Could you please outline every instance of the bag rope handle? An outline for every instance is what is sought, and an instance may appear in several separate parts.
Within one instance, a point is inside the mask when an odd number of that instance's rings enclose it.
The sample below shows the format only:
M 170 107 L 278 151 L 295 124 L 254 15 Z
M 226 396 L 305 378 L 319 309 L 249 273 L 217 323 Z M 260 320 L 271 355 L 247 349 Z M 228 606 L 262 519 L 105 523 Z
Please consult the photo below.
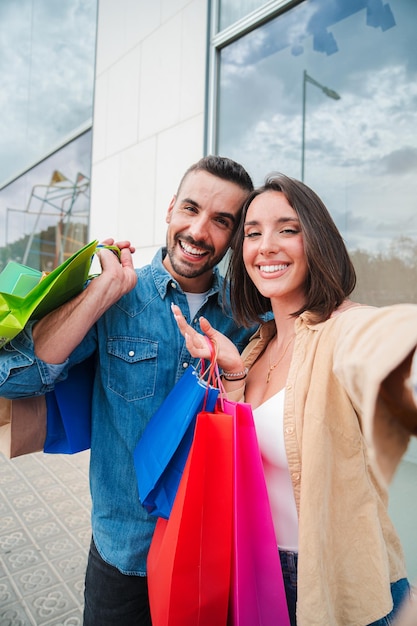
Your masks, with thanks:
M 94 254 L 96 253 L 97 249 L 107 249 L 111 251 L 118 257 L 119 261 L 121 256 L 121 251 L 119 247 L 114 245 L 102 244 L 97 244 L 96 246 L 96 250 Z M 87 281 L 97 277 L 100 276 L 100 273 L 95 273 L 93 274 L 89 274 L 87 278 Z
M 208 373 L 207 383 L 207 387 L 204 400 L 204 408 L 205 406 L 210 384 L 214 388 L 219 389 L 219 398 L 221 409 L 224 410 L 224 397 L 227 397 L 226 393 L 220 374 L 217 360 L 218 348 L 215 340 L 211 340 L 207 335 L 203 335 L 207 341 L 210 351 L 210 366 L 205 370 L 204 375 Z M 204 367 L 204 361 L 202 361 L 202 367 Z

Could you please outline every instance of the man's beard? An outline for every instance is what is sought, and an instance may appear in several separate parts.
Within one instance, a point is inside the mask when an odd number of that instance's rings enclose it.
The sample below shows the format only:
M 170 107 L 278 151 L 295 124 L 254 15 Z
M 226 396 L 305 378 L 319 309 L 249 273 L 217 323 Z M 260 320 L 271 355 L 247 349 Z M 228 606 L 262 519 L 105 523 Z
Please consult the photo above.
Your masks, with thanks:
M 196 278 L 212 270 L 220 261 L 224 255 L 218 256 L 217 257 L 209 256 L 206 262 L 196 268 L 194 264 L 183 259 L 177 262 L 176 255 L 177 246 L 181 247 L 180 240 L 185 242 L 192 246 L 196 247 L 211 253 L 213 252 L 213 248 L 203 244 L 194 241 L 186 237 L 174 237 L 174 243 L 170 248 L 167 241 L 167 254 L 169 258 L 171 266 L 178 276 L 185 278 Z

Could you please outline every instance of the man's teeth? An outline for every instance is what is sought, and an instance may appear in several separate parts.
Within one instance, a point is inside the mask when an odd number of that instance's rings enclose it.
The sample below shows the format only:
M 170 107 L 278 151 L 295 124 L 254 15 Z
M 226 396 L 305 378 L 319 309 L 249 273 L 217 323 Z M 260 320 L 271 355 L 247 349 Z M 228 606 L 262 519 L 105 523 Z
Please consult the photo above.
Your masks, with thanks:
M 285 270 L 288 266 L 287 264 L 280 264 L 278 265 L 277 265 L 260 266 L 261 271 L 268 273 L 273 273 L 273 272 Z
M 205 254 L 205 251 L 200 249 L 201 248 L 196 248 L 192 246 L 191 245 L 181 241 L 180 244 L 183 249 L 188 253 L 194 255 L 201 256 Z

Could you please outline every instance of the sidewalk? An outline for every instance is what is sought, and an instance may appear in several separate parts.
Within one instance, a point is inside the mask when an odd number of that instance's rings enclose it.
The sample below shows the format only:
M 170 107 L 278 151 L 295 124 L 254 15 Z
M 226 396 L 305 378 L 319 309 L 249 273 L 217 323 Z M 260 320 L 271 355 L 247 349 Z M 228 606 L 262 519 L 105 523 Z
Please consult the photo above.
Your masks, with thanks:
M 0 626 L 78 626 L 82 624 L 84 576 L 91 535 L 88 475 L 89 451 L 73 455 L 50 455 L 38 453 L 9 460 L 0 455 Z

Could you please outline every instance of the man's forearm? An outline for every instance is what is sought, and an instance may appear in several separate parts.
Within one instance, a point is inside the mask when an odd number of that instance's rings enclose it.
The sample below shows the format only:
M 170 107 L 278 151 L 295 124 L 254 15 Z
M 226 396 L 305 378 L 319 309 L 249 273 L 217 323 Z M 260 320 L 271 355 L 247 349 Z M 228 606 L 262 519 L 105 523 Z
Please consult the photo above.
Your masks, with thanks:
M 135 286 L 137 278 L 133 267 L 131 254 L 128 248 L 124 248 L 121 252 L 121 258 L 120 263 L 109 250 L 100 252 L 100 258 L 103 271 L 101 275 L 93 279 L 83 292 L 42 319 L 34 325 L 33 330 L 34 349 L 37 357 L 46 362 L 52 364 L 63 363 L 80 343 L 97 320 L 118 300 Z
M 49 314 L 36 323 L 32 330 L 34 345 L 34 350 L 37 357 L 45 362 L 54 364 L 63 363 L 82 340 L 101 314 L 93 299 L 88 296 L 87 290 L 75 298 Z

